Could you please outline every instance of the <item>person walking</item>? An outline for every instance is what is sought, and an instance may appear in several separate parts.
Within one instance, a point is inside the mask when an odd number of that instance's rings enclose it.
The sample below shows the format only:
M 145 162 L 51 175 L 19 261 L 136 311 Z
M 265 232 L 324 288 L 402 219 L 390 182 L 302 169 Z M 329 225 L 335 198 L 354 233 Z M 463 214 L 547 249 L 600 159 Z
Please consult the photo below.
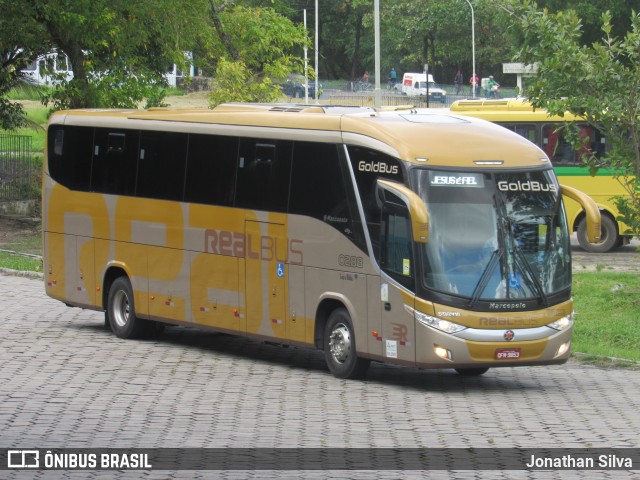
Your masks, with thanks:
M 475 97 L 476 90 L 478 86 L 479 82 L 479 78 L 478 78 L 477 74 L 474 73 L 470 78 L 470 83 L 473 95 Z
M 395 69 L 395 68 L 392 67 L 390 72 L 389 75 L 389 82 L 393 88 L 397 81 L 397 73 Z
M 456 95 L 460 95 L 462 91 L 463 85 L 463 77 L 462 73 L 460 69 L 458 69 L 456 74 L 454 78 L 454 83 L 456 91 Z

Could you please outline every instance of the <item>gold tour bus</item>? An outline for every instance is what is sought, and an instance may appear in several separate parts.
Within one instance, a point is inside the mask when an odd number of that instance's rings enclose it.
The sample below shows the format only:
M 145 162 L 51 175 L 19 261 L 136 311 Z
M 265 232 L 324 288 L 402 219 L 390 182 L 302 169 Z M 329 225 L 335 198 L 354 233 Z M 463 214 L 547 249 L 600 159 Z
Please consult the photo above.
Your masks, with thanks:
M 585 192 L 597 203 L 602 215 L 602 231 L 601 240 L 595 244 L 588 241 L 586 233 L 586 214 L 578 202 L 570 200 L 565 203 L 567 219 L 570 231 L 576 233 L 581 247 L 588 252 L 607 252 L 629 242 L 632 237 L 626 224 L 617 220 L 619 213 L 612 197 L 628 195 L 622 185 L 612 174 L 611 170 L 600 168 L 595 176 L 591 176 L 589 169 L 585 167 L 582 158 L 589 151 L 594 152 L 599 159 L 607 150 L 606 139 L 601 133 L 585 124 L 580 125 L 580 119 L 568 113 L 563 117 L 549 115 L 545 109 L 534 109 L 530 103 L 523 99 L 502 99 L 500 100 L 463 100 L 452 103 L 450 110 L 457 114 L 485 119 L 512 130 L 531 141 L 543 149 L 552 162 L 558 181 L 564 185 L 571 186 Z M 566 122 L 577 122 L 580 127 L 580 135 L 586 144 L 576 151 L 567 141 L 562 130 L 558 129 Z
M 516 134 L 482 120 L 417 110 L 391 112 L 357 107 L 228 104 L 213 109 L 83 110 L 57 112 L 50 118 L 43 181 L 44 270 L 47 295 L 73 306 L 105 312 L 105 321 L 119 338 L 134 338 L 157 333 L 165 323 L 194 326 L 256 339 L 323 350 L 330 372 L 343 379 L 363 376 L 371 360 L 423 368 L 452 368 L 465 375 L 480 375 L 492 367 L 561 364 L 569 358 L 573 323 L 570 240 L 562 199 L 565 195 L 584 205 L 592 242 L 601 234 L 597 205 L 579 190 L 559 185 L 550 162 L 542 150 Z

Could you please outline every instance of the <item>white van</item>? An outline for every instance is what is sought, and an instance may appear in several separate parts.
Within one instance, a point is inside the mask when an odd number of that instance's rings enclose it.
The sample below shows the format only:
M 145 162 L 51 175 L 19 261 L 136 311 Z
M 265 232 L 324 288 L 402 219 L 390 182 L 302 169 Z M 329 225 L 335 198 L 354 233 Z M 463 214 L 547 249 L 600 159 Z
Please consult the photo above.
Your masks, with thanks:
M 423 73 L 405 73 L 403 77 L 402 86 L 402 94 L 409 96 L 427 96 L 427 80 L 428 82 L 428 93 L 430 101 L 446 102 L 446 91 L 438 86 L 434 81 L 432 74 L 427 75 Z

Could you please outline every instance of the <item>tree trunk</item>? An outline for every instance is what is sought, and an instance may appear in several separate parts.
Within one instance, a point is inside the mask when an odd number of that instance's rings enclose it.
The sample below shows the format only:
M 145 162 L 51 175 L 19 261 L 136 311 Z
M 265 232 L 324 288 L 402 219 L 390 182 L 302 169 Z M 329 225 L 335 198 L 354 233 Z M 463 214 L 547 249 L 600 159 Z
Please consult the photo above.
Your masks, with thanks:
M 362 75 L 361 71 L 361 62 L 360 58 L 361 48 L 361 39 L 363 27 L 363 15 L 359 13 L 356 16 L 355 32 L 354 47 L 353 58 L 352 56 L 351 75 L 350 73 L 351 80 L 355 80 Z
M 210 10 L 210 17 L 213 24 L 214 28 L 226 50 L 231 59 L 235 61 L 239 60 L 239 54 L 237 50 L 234 46 L 229 37 L 226 33 L 220 20 L 219 15 L 219 11 L 216 6 L 215 0 L 209 0 L 211 9 Z

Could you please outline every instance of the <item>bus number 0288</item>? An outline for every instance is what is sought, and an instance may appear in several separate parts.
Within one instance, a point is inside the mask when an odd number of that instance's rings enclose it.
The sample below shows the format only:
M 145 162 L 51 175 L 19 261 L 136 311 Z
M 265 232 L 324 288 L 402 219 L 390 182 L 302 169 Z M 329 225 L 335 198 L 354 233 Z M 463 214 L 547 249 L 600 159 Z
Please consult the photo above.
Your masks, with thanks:
M 348 267 L 363 268 L 364 261 L 362 257 L 340 254 L 338 258 L 338 262 L 340 266 Z

